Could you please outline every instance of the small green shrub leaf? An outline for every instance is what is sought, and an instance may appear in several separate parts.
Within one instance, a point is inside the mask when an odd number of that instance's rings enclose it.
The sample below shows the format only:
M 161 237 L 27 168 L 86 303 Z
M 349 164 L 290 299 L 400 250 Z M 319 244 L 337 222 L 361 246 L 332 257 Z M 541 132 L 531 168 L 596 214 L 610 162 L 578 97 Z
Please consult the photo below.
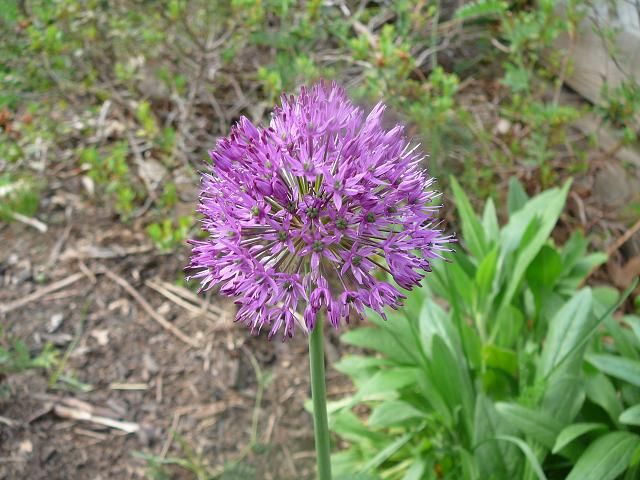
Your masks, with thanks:
M 541 411 L 536 411 L 517 404 L 509 403 L 496 403 L 496 409 L 501 416 L 524 434 L 529 436 L 548 448 L 552 447 L 559 432 L 559 426 L 557 421 L 550 416 Z
M 630 359 L 614 355 L 606 354 L 586 354 L 586 360 L 601 371 L 605 373 L 630 383 L 636 386 L 640 387 L 640 361 Z
M 567 480 L 613 480 L 625 470 L 629 465 L 633 454 L 640 443 L 640 436 L 627 432 L 620 431 L 606 434 L 595 441 L 588 447 L 578 460 L 574 467 L 567 478 Z
M 577 438 L 589 432 L 600 430 L 606 430 L 607 428 L 605 424 L 599 423 L 587 423 L 575 423 L 564 428 L 558 435 L 552 450 L 552 453 L 556 453 Z
M 624 411 L 619 417 L 619 421 L 624 424 L 631 425 L 640 426 L 640 403 Z

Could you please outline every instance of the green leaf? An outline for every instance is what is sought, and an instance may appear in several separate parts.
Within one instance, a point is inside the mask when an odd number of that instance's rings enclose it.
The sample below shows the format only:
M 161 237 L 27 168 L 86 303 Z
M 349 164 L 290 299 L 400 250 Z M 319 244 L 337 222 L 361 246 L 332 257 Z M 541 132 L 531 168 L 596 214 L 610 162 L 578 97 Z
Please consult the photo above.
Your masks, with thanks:
M 420 317 L 419 329 L 422 345 L 425 352 L 429 352 L 432 348 L 431 344 L 434 336 L 439 336 L 443 339 L 450 349 L 460 360 L 464 364 L 464 359 L 459 338 L 453 322 L 451 320 L 451 313 L 447 312 L 431 298 L 427 298 L 424 302 Z
M 634 315 L 628 315 L 624 316 L 624 318 L 625 323 L 627 323 L 631 328 L 634 334 L 637 338 L 639 343 L 640 341 L 640 316 Z
M 571 423 L 578 414 L 581 409 L 586 397 L 585 387 L 584 385 L 585 381 L 580 371 L 575 375 L 554 375 L 549 378 L 541 408 L 563 425 Z
M 470 435 L 472 431 L 473 397 L 471 381 L 467 370 L 462 362 L 454 356 L 450 349 L 442 338 L 438 334 L 432 339 L 430 374 L 432 381 L 444 399 L 454 411 L 457 406 L 461 406 L 462 420 L 462 424 Z
M 428 467 L 428 463 L 425 459 L 420 459 L 411 464 L 411 466 L 402 478 L 402 480 L 422 480 L 424 477 L 424 473 Z
M 341 336 L 341 340 L 345 343 L 364 348 L 370 349 L 383 354 L 395 362 L 402 364 L 415 364 L 414 356 L 407 348 L 405 344 L 397 339 L 389 332 L 381 328 L 369 327 L 362 327 L 347 332 Z
M 399 400 L 394 401 L 385 401 L 375 407 L 372 411 L 367 424 L 373 429 L 384 428 L 405 423 L 409 420 L 414 421 L 425 416 L 424 412 L 417 409 L 412 405 L 406 402 Z
M 632 384 L 640 387 L 640 361 L 633 360 L 618 356 L 607 354 L 587 354 L 585 357 L 588 362 L 603 372 Z
M 538 371 L 538 378 L 545 378 L 569 355 L 574 352 L 576 348 L 592 328 L 592 323 L 590 319 L 592 296 L 590 288 L 585 288 L 577 293 L 568 301 L 564 305 L 550 321 L 549 331 L 542 351 Z
M 521 439 L 517 437 L 503 435 L 496 437 L 496 439 L 510 442 L 514 444 L 523 452 L 527 459 L 530 463 L 539 480 L 547 480 L 547 479 L 537 458 L 537 457 L 529 445 Z
M 631 425 L 640 426 L 640 403 L 624 411 L 619 417 L 619 421 L 624 424 Z
M 504 13 L 508 8 L 508 2 L 501 0 L 478 0 L 459 6 L 455 12 L 455 18 L 465 20 L 478 17 L 489 16 L 498 16 Z
M 468 198 L 454 176 L 450 177 L 453 192 L 458 212 L 460 216 L 463 236 L 462 237 L 473 256 L 479 259 L 485 256 L 486 250 L 486 241 L 483 229 L 470 203 Z
M 521 336 L 522 331 L 525 323 L 523 313 L 520 309 L 508 304 L 505 308 L 498 311 L 492 331 L 495 332 L 495 343 L 501 346 L 510 347 L 516 345 Z
M 610 379 L 602 373 L 598 372 L 596 374 L 587 376 L 586 389 L 587 398 L 608 413 L 610 417 L 614 422 L 618 421 L 619 416 L 622 411 L 622 406 L 615 389 Z
M 476 272 L 475 279 L 475 288 L 472 289 L 475 295 L 479 313 L 484 315 L 490 306 L 491 301 L 493 300 L 494 282 L 496 276 L 496 272 L 498 253 L 497 247 L 491 250 L 480 263 Z
M 482 220 L 482 225 L 488 245 L 490 245 L 498 241 L 499 237 L 499 225 L 495 206 L 491 197 L 489 197 L 485 204 Z
M 553 445 L 558 434 L 560 426 L 557 421 L 544 412 L 530 409 L 517 404 L 507 403 L 496 403 L 496 409 L 501 416 L 524 434 L 534 439 L 550 449 Z
M 518 432 L 497 413 L 493 404 L 489 398 L 481 393 L 476 397 L 473 445 L 475 445 L 474 454 L 481 478 L 518 478 L 518 473 L 521 469 L 520 457 L 514 445 L 494 441 L 498 435 L 513 435 Z
M 502 299 L 501 308 L 505 306 L 511 302 L 529 265 L 533 260 L 549 237 L 564 207 L 566 198 L 571 182 L 567 181 L 561 189 L 550 189 L 540 194 L 529 201 L 523 207 L 513 214 L 508 223 L 501 232 L 501 241 L 504 246 L 499 263 L 499 268 L 511 251 L 515 249 L 515 256 L 513 268 L 507 284 L 505 293 Z
M 572 234 L 568 241 L 563 245 L 561 256 L 562 256 L 563 266 L 565 270 L 570 270 L 579 260 L 585 256 L 589 243 L 589 242 L 579 230 L 575 230 Z
M 626 432 L 611 432 L 597 439 L 589 446 L 578 460 L 566 480 L 613 480 L 627 469 L 633 454 L 640 442 L 640 436 Z
M 361 468 L 362 472 L 367 472 L 378 467 L 401 448 L 414 436 L 415 432 L 409 432 L 389 444 L 385 447 Z
M 386 398 L 391 394 L 411 384 L 415 384 L 417 380 L 417 376 L 421 371 L 416 368 L 407 367 L 405 368 L 394 368 L 385 370 L 381 370 L 377 372 L 367 381 L 360 387 L 357 394 L 359 398 L 366 399 Z
M 479 474 L 477 466 L 474 459 L 473 455 L 463 448 L 458 449 L 459 455 L 459 463 L 465 480 L 479 480 Z
M 368 377 L 376 370 L 384 366 L 391 366 L 390 362 L 380 358 L 357 355 L 346 355 L 332 366 L 338 371 L 354 379 L 365 376 Z
M 516 352 L 512 350 L 503 348 L 489 344 L 485 344 L 482 350 L 485 365 L 489 367 L 500 369 L 514 377 L 517 375 L 518 367 L 518 360 Z
M 359 418 L 354 413 L 349 410 L 345 409 L 332 416 L 330 425 L 331 431 L 337 433 L 346 440 L 356 443 L 370 442 L 371 444 L 378 445 L 387 440 L 388 436 L 379 432 L 373 431 L 365 426 Z
M 558 435 L 552 450 L 552 453 L 556 453 L 577 438 L 589 432 L 599 430 L 606 430 L 607 428 L 605 424 L 599 423 L 575 423 L 564 428 Z
M 531 288 L 537 291 L 544 290 L 550 290 L 562 272 L 562 261 L 560 256 L 555 249 L 546 244 L 540 250 L 529 266 L 526 272 L 526 279 Z
M 510 216 L 522 208 L 527 202 L 529 198 L 522 185 L 516 177 L 512 177 L 509 179 L 507 201 L 508 211 Z

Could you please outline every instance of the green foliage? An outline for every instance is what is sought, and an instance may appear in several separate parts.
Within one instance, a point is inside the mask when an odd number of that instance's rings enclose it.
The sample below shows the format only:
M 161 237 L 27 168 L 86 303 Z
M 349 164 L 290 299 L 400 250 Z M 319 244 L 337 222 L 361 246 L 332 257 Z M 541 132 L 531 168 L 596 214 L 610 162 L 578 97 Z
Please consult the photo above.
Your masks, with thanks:
M 79 154 L 79 159 L 88 169 L 88 175 L 103 191 L 113 203 L 114 210 L 125 220 L 131 216 L 135 207 L 135 202 L 139 195 L 137 186 L 132 180 L 129 164 L 127 160 L 129 152 L 129 146 L 127 142 L 121 141 L 110 146 L 106 151 L 102 152 L 94 147 L 84 148 Z
M 632 80 L 627 80 L 614 89 L 610 89 L 606 82 L 603 86 L 602 96 L 604 101 L 604 106 L 597 108 L 605 120 L 609 122 L 621 132 L 624 143 L 631 143 L 637 140 L 637 133 L 640 128 L 640 85 Z
M 151 223 L 147 228 L 147 232 L 156 247 L 160 250 L 165 251 L 169 251 L 185 244 L 194 220 L 189 216 L 181 216 L 175 222 L 168 218 L 160 222 Z
M 637 459 L 640 437 L 634 429 L 639 421 L 640 389 L 640 337 L 632 333 L 640 324 L 635 317 L 625 319 L 630 329 L 610 316 L 622 300 L 614 290 L 578 287 L 592 266 L 605 262 L 605 255 L 586 253 L 586 240 L 577 232 L 562 246 L 557 246 L 549 236 L 564 206 L 569 184 L 546 191 L 530 199 L 516 180 L 510 182 L 508 223 L 499 228 L 493 203 L 487 202 L 482 218 L 475 213 L 460 185 L 451 180 L 462 228 L 461 249 L 449 263 L 435 264 L 426 287 L 410 293 L 404 310 L 391 313 L 388 323 L 372 316 L 373 327 L 359 328 L 343 334 L 343 342 L 373 351 L 374 357 L 347 355 L 335 367 L 353 380 L 357 393 L 330 405 L 332 430 L 349 443 L 349 448 L 334 455 L 336 473 L 376 473 L 387 479 L 435 478 L 476 479 L 616 478 L 623 473 L 630 479 L 638 473 Z M 614 344 L 602 342 L 604 337 L 614 338 Z
M 9 346 L 0 346 L 0 377 L 5 375 L 17 373 L 31 369 L 50 369 L 55 366 L 59 359 L 59 353 L 52 344 L 47 343 L 39 353 L 32 355 L 26 345 L 20 339 L 14 339 Z
M 14 214 L 18 214 L 30 217 L 35 215 L 39 205 L 39 192 L 36 183 L 27 177 L 21 178 L 16 178 L 8 174 L 0 176 L 0 221 L 8 222 L 13 220 Z

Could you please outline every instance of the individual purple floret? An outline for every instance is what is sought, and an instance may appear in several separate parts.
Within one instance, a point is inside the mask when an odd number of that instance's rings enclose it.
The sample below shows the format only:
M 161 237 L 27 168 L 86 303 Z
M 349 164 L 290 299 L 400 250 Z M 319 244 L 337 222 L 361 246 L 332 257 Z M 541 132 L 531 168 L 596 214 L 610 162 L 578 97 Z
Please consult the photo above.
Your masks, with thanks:
M 256 127 L 244 117 L 233 127 L 229 136 L 218 140 L 216 148 L 210 152 L 212 163 L 210 171 L 203 173 L 199 212 L 204 216 L 202 227 L 209 237 L 203 241 L 194 240 L 190 268 L 205 290 L 219 284 L 223 294 L 234 297 L 239 307 L 237 319 L 250 327 L 253 332 L 269 329 L 269 339 L 282 330 L 284 339 L 293 336 L 296 319 L 302 318 L 308 330 L 312 330 L 320 311 L 324 309 L 329 322 L 337 329 L 342 321 L 361 317 L 366 306 L 384 316 L 384 307 L 398 308 L 405 298 L 396 287 L 376 276 L 376 272 L 386 271 L 401 288 L 408 289 L 418 285 L 430 267 L 430 260 L 440 255 L 452 237 L 443 235 L 434 223 L 439 206 L 432 203 L 438 194 L 432 189 L 433 181 L 419 166 L 422 155 L 408 144 L 401 125 L 387 131 L 380 124 L 385 105 L 377 104 L 367 116 L 348 99 L 343 89 L 334 84 L 321 83 L 309 89 L 303 89 L 298 97 L 283 95 L 281 107 L 274 110 L 269 128 Z

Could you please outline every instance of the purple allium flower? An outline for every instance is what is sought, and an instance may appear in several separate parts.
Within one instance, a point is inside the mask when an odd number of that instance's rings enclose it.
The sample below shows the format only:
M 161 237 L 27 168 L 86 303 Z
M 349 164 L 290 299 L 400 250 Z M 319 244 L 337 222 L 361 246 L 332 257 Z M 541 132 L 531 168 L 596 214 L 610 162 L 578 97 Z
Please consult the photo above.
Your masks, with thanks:
M 212 163 L 210 171 L 203 173 L 199 212 L 204 215 L 203 230 L 209 235 L 205 241 L 192 241 L 193 251 L 189 268 L 196 271 L 191 278 L 199 278 L 203 291 L 219 283 L 223 294 L 237 298 L 237 319 L 256 331 L 269 328 L 269 339 L 282 330 L 284 338 L 293 336 L 295 324 L 301 313 L 307 329 L 312 330 L 320 311 L 324 309 L 331 324 L 337 328 L 343 319 L 360 318 L 366 306 L 384 316 L 384 307 L 398 308 L 404 297 L 396 287 L 375 275 L 384 270 L 405 290 L 416 286 L 430 269 L 430 260 L 440 255 L 451 238 L 438 229 L 433 216 L 440 207 L 431 203 L 439 194 L 431 189 L 433 182 L 419 167 L 422 156 L 406 141 L 401 125 L 387 131 L 380 124 L 385 105 L 377 104 L 367 116 L 349 100 L 341 87 L 323 83 L 302 91 L 298 98 L 282 96 L 282 107 L 275 109 L 269 128 L 256 127 L 244 117 L 233 127 L 229 136 L 218 140 L 216 148 L 210 152 Z

